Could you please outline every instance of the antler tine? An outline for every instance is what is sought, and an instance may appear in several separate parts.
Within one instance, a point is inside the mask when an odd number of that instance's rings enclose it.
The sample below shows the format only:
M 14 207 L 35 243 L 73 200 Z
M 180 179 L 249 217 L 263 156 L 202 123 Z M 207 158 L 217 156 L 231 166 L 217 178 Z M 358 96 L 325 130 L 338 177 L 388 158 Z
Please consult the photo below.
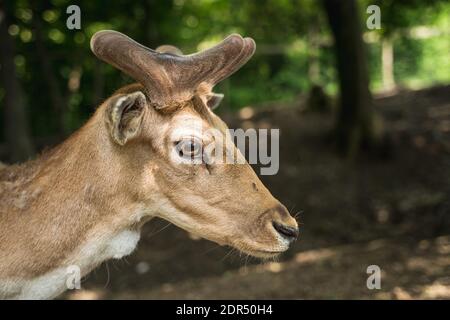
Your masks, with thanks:
M 196 56 L 195 63 L 204 64 L 210 60 L 214 60 L 215 50 L 222 50 L 222 61 L 215 62 L 215 68 L 209 72 L 209 76 L 204 80 L 213 86 L 228 77 L 236 71 L 249 60 L 254 53 L 256 46 L 254 40 L 250 38 L 243 39 L 240 35 L 235 34 L 230 36 L 221 43 L 223 43 L 228 40 L 235 42 L 233 46 L 220 46 L 220 44 L 210 49 L 195 55 Z
M 256 49 L 256 45 L 254 39 L 247 37 L 244 40 L 244 46 L 239 56 L 233 61 L 224 68 L 220 73 L 216 74 L 212 80 L 213 86 L 226 78 L 230 76 L 244 65 L 253 55 Z
M 191 98 L 201 84 L 207 84 L 210 88 L 233 73 L 249 60 L 255 50 L 255 42 L 249 38 L 244 38 L 236 34 L 231 35 L 215 46 L 202 52 L 189 55 L 179 55 L 154 51 L 136 42 L 130 38 L 118 32 L 107 30 L 98 32 L 91 38 L 91 49 L 96 56 L 119 69 L 141 83 L 144 87 L 150 100 L 160 107 L 175 102 L 181 102 Z
M 196 69 L 196 79 L 191 79 L 200 82 L 205 82 L 213 86 L 219 82 L 219 81 L 225 77 L 222 76 L 229 72 L 229 67 L 239 60 L 242 53 L 244 51 L 245 43 L 244 39 L 239 34 L 232 34 L 225 39 L 220 43 L 211 48 L 208 49 L 201 52 L 190 55 L 191 60 L 189 63 L 192 67 Z
M 102 60 L 112 65 L 142 84 L 147 92 L 149 97 L 158 102 L 163 102 L 165 96 L 169 94 L 172 86 L 170 77 L 165 73 L 161 71 L 162 67 L 158 61 L 157 52 L 138 43 L 124 34 L 110 30 L 104 30 L 95 33 L 91 39 L 90 45 L 93 53 Z

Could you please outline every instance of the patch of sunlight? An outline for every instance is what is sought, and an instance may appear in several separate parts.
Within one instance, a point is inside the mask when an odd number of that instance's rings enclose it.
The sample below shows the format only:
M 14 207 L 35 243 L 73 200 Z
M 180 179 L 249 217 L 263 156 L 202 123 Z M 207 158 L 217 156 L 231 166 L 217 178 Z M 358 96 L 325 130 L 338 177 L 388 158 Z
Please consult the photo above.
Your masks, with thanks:
M 32 32 L 28 29 L 22 29 L 20 33 L 20 37 L 22 41 L 26 43 L 31 41 L 32 37 Z
M 380 37 L 381 38 L 379 33 L 375 31 L 368 31 L 370 32 L 366 32 L 363 34 L 363 38 L 364 42 L 369 43 L 376 43 L 380 41 Z
M 390 210 L 386 207 L 381 207 L 376 209 L 376 213 L 377 221 L 381 224 L 387 223 L 389 220 L 390 214 Z
M 25 64 L 26 60 L 25 60 L 24 56 L 20 55 L 18 55 L 14 57 L 14 62 L 16 66 L 16 67 L 20 68 L 25 66 Z
M 450 245 L 450 236 L 448 235 L 444 236 L 441 236 L 435 239 L 435 242 L 438 246 L 443 245 Z
M 284 268 L 282 263 L 278 262 L 271 262 L 264 265 L 264 269 L 268 271 L 273 273 L 277 273 L 281 272 Z
M 185 4 L 185 0 L 174 0 L 174 2 L 175 6 L 180 7 L 181 7 Z
M 375 299 L 386 300 L 391 299 L 391 293 L 389 292 L 380 292 L 375 294 Z
M 201 237 L 195 234 L 191 233 L 188 232 L 188 235 L 191 240 L 198 241 L 202 239 Z
M 432 284 L 427 286 L 424 286 L 424 289 L 421 295 L 421 298 L 428 299 L 449 299 L 450 297 L 450 285 L 443 284 L 438 282 L 436 282 Z
M 255 128 L 255 123 L 251 121 L 250 121 L 246 120 L 248 121 L 243 121 L 241 125 L 242 129 L 245 130 L 253 128 Z
M 289 48 L 289 51 L 291 54 L 295 52 L 296 53 L 303 52 L 307 47 L 306 41 L 304 41 L 301 39 L 295 39 L 291 44 Z
M 185 23 L 188 27 L 193 28 L 197 27 L 199 23 L 197 18 L 195 16 L 191 15 L 190 15 L 185 18 Z
M 437 248 L 438 253 L 445 255 L 450 255 L 450 244 L 448 243 L 440 245 L 438 245 Z
M 21 20 L 24 22 L 30 22 L 33 16 L 33 11 L 27 8 L 19 8 L 16 12 L 16 16 Z
M 56 21 L 59 17 L 59 12 L 58 12 L 55 10 L 45 10 L 42 15 L 43 19 L 47 22 L 52 23 Z
M 321 261 L 332 258 L 333 257 L 337 255 L 336 251 L 329 249 L 320 249 L 318 250 L 312 250 L 303 252 L 296 254 L 295 259 L 295 261 L 299 264 L 304 264 L 313 263 Z
M 430 263 L 431 263 L 428 259 L 420 257 L 412 257 L 407 261 L 407 265 L 408 269 L 415 270 L 426 270 L 430 268 L 431 267 Z
M 272 261 L 274 262 L 268 262 L 257 265 L 254 270 L 258 273 L 266 273 L 264 272 L 278 273 L 284 270 L 285 268 L 285 263 Z M 245 275 L 248 273 L 248 270 L 242 270 L 242 274 Z M 247 269 L 249 268 L 244 268 Z
M 450 253 L 450 236 L 442 236 L 435 239 L 434 242 L 435 243 L 437 252 L 448 257 Z
M 96 290 L 87 290 L 83 289 L 81 290 L 77 290 L 70 294 L 68 298 L 70 300 L 97 300 L 102 299 L 103 295 L 103 292 Z
M 230 30 L 224 34 L 217 34 L 211 37 L 209 37 L 205 39 L 197 45 L 197 51 L 202 51 L 206 49 L 208 49 L 216 45 L 227 37 L 229 34 L 234 33 L 240 33 L 240 30 L 232 29 Z
M 392 292 L 393 296 L 394 299 L 403 300 L 409 300 L 413 299 L 413 298 L 410 293 L 407 292 L 407 291 L 400 287 L 395 287 Z
M 17 36 L 19 34 L 20 30 L 19 26 L 15 24 L 11 24 L 13 25 L 10 25 L 8 29 L 8 33 L 12 36 Z
M 69 88 L 70 92 L 76 92 L 79 90 L 80 84 L 81 74 L 82 76 L 81 68 L 76 68 L 72 70 L 71 71 L 69 75 L 68 86 L 68 90 Z
M 244 106 L 239 112 L 239 116 L 241 120 L 247 120 L 253 117 L 255 113 L 253 107 L 249 106 Z
M 54 42 L 60 44 L 64 42 L 65 38 L 65 34 L 60 31 L 61 30 L 55 29 L 51 29 L 48 33 L 48 37 Z
M 267 121 L 262 120 L 257 123 L 257 127 L 260 129 L 271 129 L 272 127 L 271 123 Z
M 406 265 L 409 270 L 419 271 L 423 272 L 428 275 L 433 275 L 439 273 L 445 272 L 445 270 L 450 264 L 450 257 L 444 256 L 445 257 L 440 257 L 432 259 L 419 257 L 415 257 L 411 258 L 407 261 Z

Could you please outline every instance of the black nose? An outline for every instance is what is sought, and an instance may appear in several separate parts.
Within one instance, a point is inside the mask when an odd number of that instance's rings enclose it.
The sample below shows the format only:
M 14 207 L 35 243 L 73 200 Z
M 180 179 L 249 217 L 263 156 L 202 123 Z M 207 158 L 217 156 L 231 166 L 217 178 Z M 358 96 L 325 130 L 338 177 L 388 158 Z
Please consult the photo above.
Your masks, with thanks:
M 274 221 L 273 224 L 272 222 L 274 228 L 278 233 L 291 242 L 295 241 L 299 234 L 299 232 L 298 228 L 284 225 Z

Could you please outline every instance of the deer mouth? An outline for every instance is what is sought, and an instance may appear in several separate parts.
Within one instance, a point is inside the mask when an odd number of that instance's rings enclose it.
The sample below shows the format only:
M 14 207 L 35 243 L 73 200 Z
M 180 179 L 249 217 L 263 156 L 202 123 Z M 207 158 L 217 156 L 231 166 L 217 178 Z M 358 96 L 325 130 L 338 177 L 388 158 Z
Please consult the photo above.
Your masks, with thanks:
M 233 243 L 232 245 L 244 253 L 260 258 L 273 258 L 287 251 L 295 240 L 297 239 L 298 233 L 298 228 L 296 224 L 295 227 L 287 227 L 286 225 L 273 221 L 269 224 L 270 228 L 265 232 L 269 232 L 272 241 L 268 242 L 266 236 L 263 241 L 258 241 L 258 235 L 254 238 L 245 237 L 238 241 Z
M 237 243 L 232 244 L 232 246 L 244 253 L 254 257 L 261 258 L 273 258 L 285 252 L 289 249 L 289 245 L 283 242 L 279 242 L 277 238 L 277 243 L 272 245 L 268 245 L 268 243 L 263 244 L 259 244 L 253 241 L 244 241 Z
M 287 251 L 287 247 L 285 250 L 250 250 L 248 249 L 244 250 L 240 249 L 241 251 L 254 257 L 266 259 L 273 258 L 277 256 L 286 251 Z
M 274 251 L 268 250 L 259 250 L 255 251 L 256 254 L 254 255 L 261 255 L 265 257 L 273 257 L 278 255 L 286 251 L 287 251 L 287 249 L 285 250 Z

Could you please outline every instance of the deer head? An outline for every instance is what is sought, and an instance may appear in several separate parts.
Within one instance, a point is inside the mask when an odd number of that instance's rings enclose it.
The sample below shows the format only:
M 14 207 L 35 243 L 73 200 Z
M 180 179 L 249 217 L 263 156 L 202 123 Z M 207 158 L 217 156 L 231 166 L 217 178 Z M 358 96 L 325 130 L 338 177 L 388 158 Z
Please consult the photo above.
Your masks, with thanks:
M 112 31 L 100 31 L 94 35 L 91 41 L 91 49 L 98 58 L 114 66 L 140 83 L 118 92 L 104 103 L 103 111 L 111 148 L 121 162 L 120 172 L 130 194 L 141 204 L 146 215 L 151 216 L 155 215 L 167 220 L 191 233 L 218 243 L 232 246 L 246 253 L 261 257 L 270 257 L 286 250 L 298 234 L 298 226 L 295 220 L 281 203 L 273 197 L 226 134 L 227 126 L 212 110 L 222 96 L 212 93 L 212 87 L 236 71 L 248 61 L 255 51 L 255 41 L 235 34 L 228 37 L 216 46 L 202 52 L 184 56 L 178 51 L 164 49 L 156 51 L 143 46 L 123 34 Z M 206 161 L 206 149 L 215 150 L 219 148 L 225 152 L 236 156 L 234 161 Z

